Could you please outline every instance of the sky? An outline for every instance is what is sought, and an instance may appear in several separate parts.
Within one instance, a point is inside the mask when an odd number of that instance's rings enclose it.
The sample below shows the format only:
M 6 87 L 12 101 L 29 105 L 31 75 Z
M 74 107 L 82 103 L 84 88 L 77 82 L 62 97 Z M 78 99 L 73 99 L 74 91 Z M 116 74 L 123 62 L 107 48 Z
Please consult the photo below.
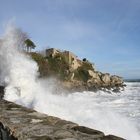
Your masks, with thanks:
M 74 53 L 81 59 L 86 58 L 95 64 L 96 69 L 105 73 L 109 73 L 118 75 L 123 77 L 127 79 L 136 78 L 140 78 L 140 0 L 0 0 L 0 35 L 2 35 L 5 27 L 8 23 L 10 21 L 14 22 L 16 26 L 20 28 L 24 31 L 28 33 L 29 37 L 34 41 L 37 46 L 36 51 L 44 49 L 48 47 L 56 48 L 64 50 L 68 50 Z

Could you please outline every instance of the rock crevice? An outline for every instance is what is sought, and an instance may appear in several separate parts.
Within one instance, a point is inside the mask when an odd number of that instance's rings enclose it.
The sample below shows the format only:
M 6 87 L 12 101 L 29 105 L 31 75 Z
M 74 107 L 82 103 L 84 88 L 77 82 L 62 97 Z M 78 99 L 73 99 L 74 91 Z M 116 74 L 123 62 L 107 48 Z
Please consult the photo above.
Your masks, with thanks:
M 3 122 L 0 122 L 0 140 L 19 140 L 15 137 L 14 136 L 14 135 L 10 129 L 8 129 L 10 128 L 5 126 L 1 123 Z

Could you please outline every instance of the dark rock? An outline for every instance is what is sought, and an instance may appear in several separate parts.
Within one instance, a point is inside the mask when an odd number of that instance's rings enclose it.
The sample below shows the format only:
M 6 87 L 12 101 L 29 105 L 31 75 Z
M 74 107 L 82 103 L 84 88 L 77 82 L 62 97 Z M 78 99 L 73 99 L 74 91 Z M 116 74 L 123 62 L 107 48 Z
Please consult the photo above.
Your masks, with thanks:
M 117 93 L 120 92 L 120 88 L 118 87 L 119 88 L 115 88 L 114 87 L 113 92 Z
M 100 138 L 104 136 L 104 133 L 100 131 L 89 128 L 82 126 L 76 126 L 72 128 L 73 130 L 78 131 L 85 134 L 90 135 L 94 135 L 94 138 Z
M 30 138 L 32 140 L 53 140 L 51 137 L 47 136 L 39 136 Z
M 100 140 L 125 140 L 125 139 L 115 136 L 111 135 L 109 135 L 104 137 Z
M 7 127 L 5 127 L 2 123 L 1 121 L 0 124 L 0 140 L 17 140 L 17 138 L 15 138 L 12 134 L 11 130 Z
M 4 96 L 4 86 L 0 86 L 0 101 Z

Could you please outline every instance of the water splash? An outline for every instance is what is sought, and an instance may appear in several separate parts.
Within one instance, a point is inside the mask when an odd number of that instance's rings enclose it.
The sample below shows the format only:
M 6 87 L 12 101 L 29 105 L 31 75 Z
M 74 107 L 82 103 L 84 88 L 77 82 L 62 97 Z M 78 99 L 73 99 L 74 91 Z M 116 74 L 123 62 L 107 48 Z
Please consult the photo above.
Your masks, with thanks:
M 96 94 L 92 92 L 74 93 L 67 95 L 58 95 L 52 94 L 53 87 L 55 86 L 54 82 L 50 81 L 42 80 L 38 79 L 38 67 L 36 63 L 28 56 L 22 52 L 22 48 L 24 43 L 25 33 L 18 29 L 14 27 L 9 27 L 4 35 L 0 41 L 0 83 L 6 85 L 5 99 L 11 101 L 18 103 L 28 107 L 32 107 L 38 111 L 76 122 L 82 125 L 99 129 L 103 131 L 107 134 L 113 134 L 124 137 L 128 140 L 140 140 L 140 135 L 137 129 L 133 123 L 126 117 L 118 113 L 114 110 L 112 105 L 117 104 L 122 102 L 119 100 L 113 103 L 112 99 L 117 98 L 112 95 L 108 95 L 105 93 L 100 91 Z

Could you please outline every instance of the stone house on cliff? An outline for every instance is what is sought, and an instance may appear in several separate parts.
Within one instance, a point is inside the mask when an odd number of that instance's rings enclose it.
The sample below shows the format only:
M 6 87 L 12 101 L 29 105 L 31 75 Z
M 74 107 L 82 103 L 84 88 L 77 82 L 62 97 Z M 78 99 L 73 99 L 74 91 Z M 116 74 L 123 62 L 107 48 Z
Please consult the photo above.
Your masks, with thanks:
M 70 69 L 74 70 L 78 68 L 80 65 L 77 59 L 77 56 L 72 53 L 73 52 L 68 51 L 64 51 L 63 54 L 66 60 L 70 67 Z
M 76 69 L 81 65 L 78 60 L 76 54 L 75 56 L 72 52 L 68 51 L 64 51 L 62 52 L 54 48 L 49 48 L 51 49 L 47 49 L 46 52 L 46 57 L 53 57 L 57 55 L 58 54 L 64 55 L 62 56 L 66 59 L 65 60 L 69 65 L 69 69 L 72 71 Z
M 53 57 L 57 54 L 61 52 L 60 51 L 54 48 L 49 48 L 51 49 L 46 49 L 46 57 Z

